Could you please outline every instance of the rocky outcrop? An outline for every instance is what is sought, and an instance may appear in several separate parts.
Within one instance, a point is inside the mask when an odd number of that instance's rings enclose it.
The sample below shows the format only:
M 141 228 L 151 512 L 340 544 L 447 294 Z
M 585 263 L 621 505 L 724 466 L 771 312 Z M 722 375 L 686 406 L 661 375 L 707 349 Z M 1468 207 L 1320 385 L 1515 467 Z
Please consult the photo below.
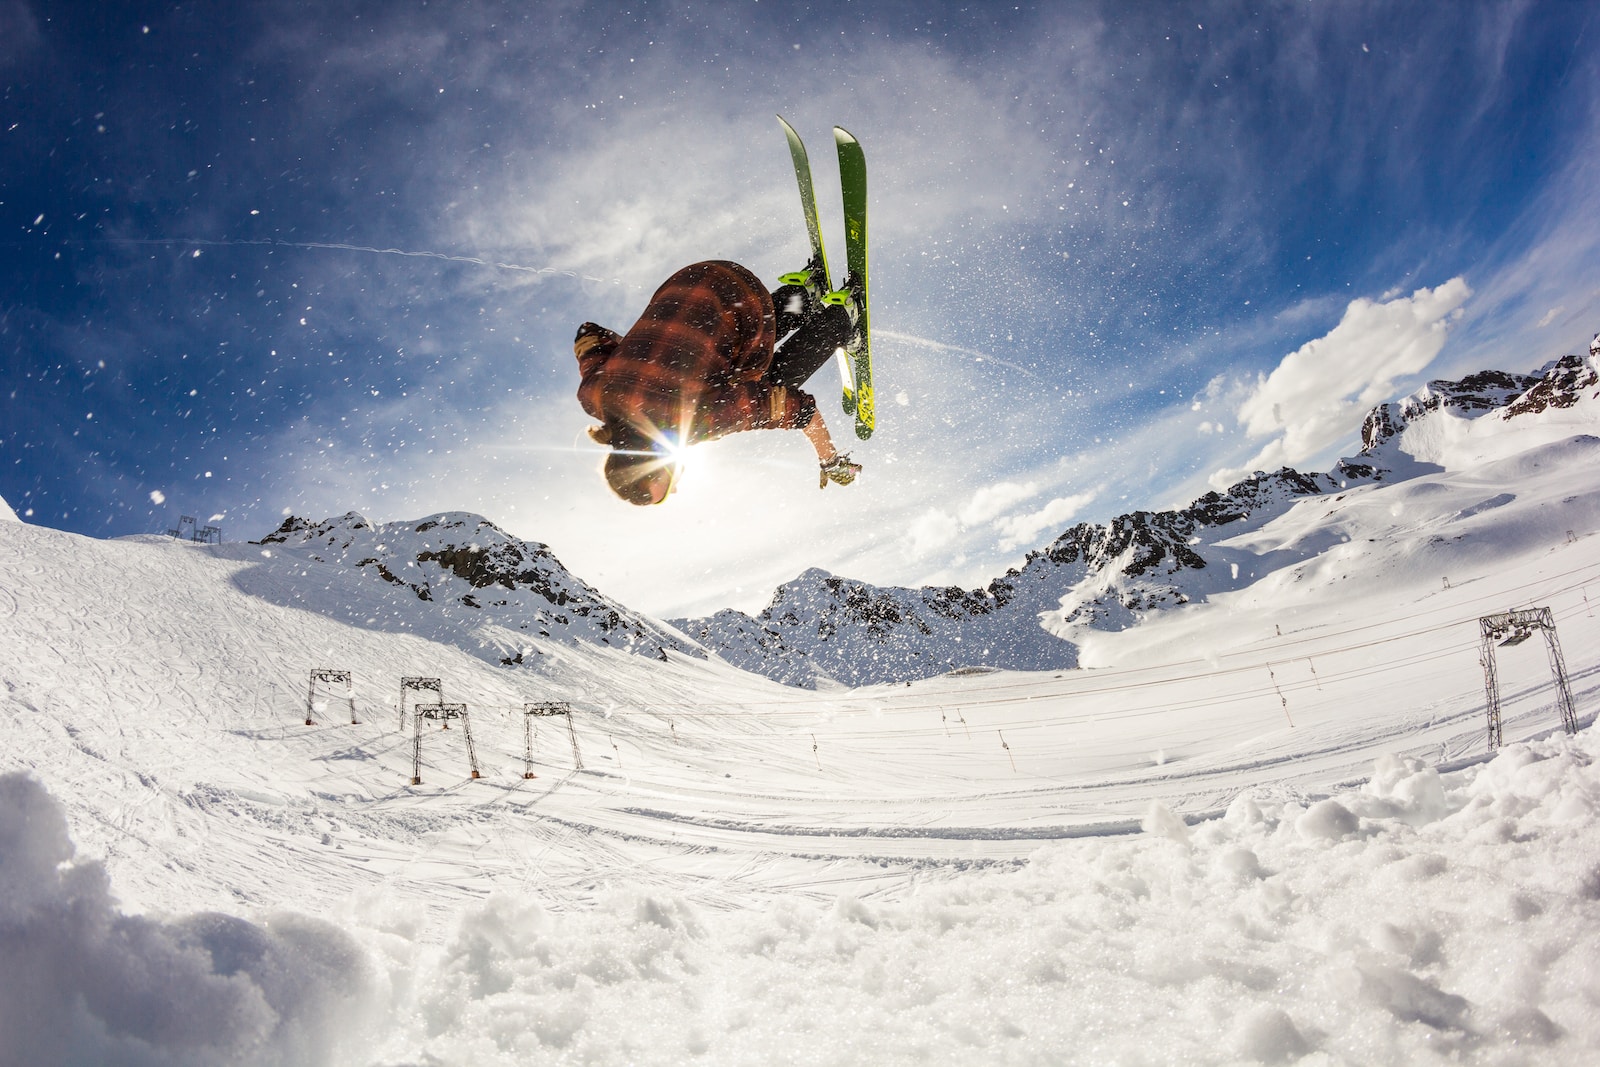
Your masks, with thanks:
M 1363 453 L 1371 454 L 1405 430 L 1406 426 L 1435 411 L 1446 410 L 1465 417 L 1477 417 L 1493 411 L 1495 417 L 1510 419 L 1573 406 L 1584 396 L 1595 392 L 1600 355 L 1592 343 L 1590 356 L 1567 355 L 1544 366 L 1535 374 L 1527 375 L 1498 371 L 1481 372 L 1456 381 L 1434 381 L 1399 402 L 1379 404 L 1367 415 L 1362 432 Z
M 1538 381 L 1507 405 L 1503 417 L 1508 419 L 1553 409 L 1571 408 L 1586 394 L 1594 395 L 1600 375 L 1596 369 L 1600 364 L 1600 355 L 1591 354 L 1588 359 L 1575 355 L 1564 356 L 1547 367 Z
M 1540 382 L 1540 376 L 1486 370 L 1454 382 L 1437 380 L 1398 402 L 1380 404 L 1368 414 L 1362 428 L 1362 452 L 1369 453 L 1404 430 L 1405 426 L 1431 412 L 1443 409 L 1471 416 L 1505 406 Z

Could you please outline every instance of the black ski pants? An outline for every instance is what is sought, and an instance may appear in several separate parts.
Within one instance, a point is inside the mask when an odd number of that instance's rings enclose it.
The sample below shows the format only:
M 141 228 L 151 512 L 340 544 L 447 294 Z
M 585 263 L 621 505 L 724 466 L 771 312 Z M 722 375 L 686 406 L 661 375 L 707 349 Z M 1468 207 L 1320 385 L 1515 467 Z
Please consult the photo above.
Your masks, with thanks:
M 786 285 L 773 292 L 778 337 L 782 340 L 775 350 L 773 363 L 764 378 L 768 383 L 794 388 L 800 387 L 832 357 L 833 353 L 850 339 L 852 328 L 848 313 L 843 307 L 828 305 L 817 306 L 803 286 Z

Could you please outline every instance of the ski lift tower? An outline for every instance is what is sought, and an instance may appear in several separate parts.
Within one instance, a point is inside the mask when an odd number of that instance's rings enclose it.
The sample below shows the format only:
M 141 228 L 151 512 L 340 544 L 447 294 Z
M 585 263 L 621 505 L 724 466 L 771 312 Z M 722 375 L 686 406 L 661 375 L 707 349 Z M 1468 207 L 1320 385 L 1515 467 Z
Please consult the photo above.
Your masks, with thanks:
M 413 710 L 414 733 L 413 746 L 413 774 L 411 778 L 411 785 L 422 785 L 420 756 L 424 720 L 441 722 L 443 730 L 449 730 L 449 721 L 460 720 L 468 754 L 471 779 L 480 779 L 480 773 L 470 726 L 467 705 L 437 703 L 433 704 L 416 704 Z
M 406 695 L 408 690 L 415 690 L 419 691 L 428 690 L 434 692 L 436 702 L 443 703 L 442 681 L 438 678 L 422 677 L 402 677 L 400 688 L 399 713 L 399 729 L 403 732 L 406 727 L 407 710 L 406 705 Z
M 1502 745 L 1501 705 L 1495 648 L 1515 646 L 1529 639 L 1536 631 L 1544 633 L 1549 664 L 1557 687 L 1557 705 L 1566 733 L 1577 733 L 1575 708 L 1552 613 L 1548 607 L 1509 611 L 1480 618 L 1481 649 L 1480 660 L 1485 674 L 1488 746 L 1492 752 Z
M 313 714 L 316 708 L 319 686 L 342 685 L 344 698 L 348 704 L 351 724 L 359 724 L 354 702 L 352 672 L 345 670 L 313 668 L 310 673 L 305 725 L 315 725 Z
M 536 778 L 532 769 L 534 758 L 534 725 L 536 719 L 557 716 L 565 717 L 573 754 L 574 770 L 584 770 L 569 703 L 564 702 L 529 702 L 524 705 L 524 779 Z

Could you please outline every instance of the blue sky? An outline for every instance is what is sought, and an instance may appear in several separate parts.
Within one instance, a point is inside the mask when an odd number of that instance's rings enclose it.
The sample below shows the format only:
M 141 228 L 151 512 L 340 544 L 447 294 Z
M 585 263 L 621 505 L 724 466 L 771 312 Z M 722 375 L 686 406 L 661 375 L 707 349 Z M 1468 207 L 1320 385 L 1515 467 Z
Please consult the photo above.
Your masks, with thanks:
M 575 572 L 633 606 L 665 614 L 762 605 L 775 585 L 811 565 L 880 583 L 981 583 L 1077 521 L 1182 503 L 1234 475 L 1284 463 L 1317 470 L 1352 450 L 1365 407 L 1437 378 L 1493 366 L 1523 371 L 1584 344 L 1600 326 L 1599 6 L 1583 3 L 1006 4 L 913 3 L 103 4 L 0 0 L 0 494 L 31 522 L 103 536 L 163 531 L 183 513 L 218 522 L 230 539 L 259 537 L 289 513 L 319 518 L 353 509 L 381 521 L 466 509 L 551 548 Z M 585 318 L 625 329 L 666 274 L 695 259 L 735 258 L 770 280 L 805 260 L 804 233 L 777 112 L 810 143 L 826 232 L 843 259 L 829 127 L 846 126 L 869 158 L 879 434 L 854 451 L 867 470 L 856 487 L 818 491 L 810 451 L 798 434 L 746 434 L 700 447 L 680 493 L 663 509 L 635 509 L 609 496 L 583 431 L 569 340 Z M 816 388 L 839 438 L 850 436 L 829 377 Z

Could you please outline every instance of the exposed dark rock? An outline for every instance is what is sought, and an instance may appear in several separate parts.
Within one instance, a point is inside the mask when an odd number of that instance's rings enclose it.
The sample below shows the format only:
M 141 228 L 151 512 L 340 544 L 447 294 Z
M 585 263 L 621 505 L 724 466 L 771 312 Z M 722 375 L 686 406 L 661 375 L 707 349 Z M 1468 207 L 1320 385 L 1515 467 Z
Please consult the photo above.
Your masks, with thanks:
M 1593 389 L 1600 377 L 1592 360 L 1576 355 L 1567 355 L 1556 361 L 1546 369 L 1544 376 L 1508 406 L 1504 417 L 1509 418 L 1538 413 L 1550 409 L 1564 409 L 1575 405 L 1587 391 Z
M 1377 405 L 1368 415 L 1362 429 L 1363 454 L 1373 453 L 1385 442 L 1403 432 L 1407 425 L 1434 411 L 1447 410 L 1470 418 L 1493 410 L 1506 419 L 1572 406 L 1597 383 L 1596 358 L 1573 355 L 1564 356 L 1531 375 L 1492 370 L 1472 374 L 1458 381 L 1435 381 L 1401 401 Z

